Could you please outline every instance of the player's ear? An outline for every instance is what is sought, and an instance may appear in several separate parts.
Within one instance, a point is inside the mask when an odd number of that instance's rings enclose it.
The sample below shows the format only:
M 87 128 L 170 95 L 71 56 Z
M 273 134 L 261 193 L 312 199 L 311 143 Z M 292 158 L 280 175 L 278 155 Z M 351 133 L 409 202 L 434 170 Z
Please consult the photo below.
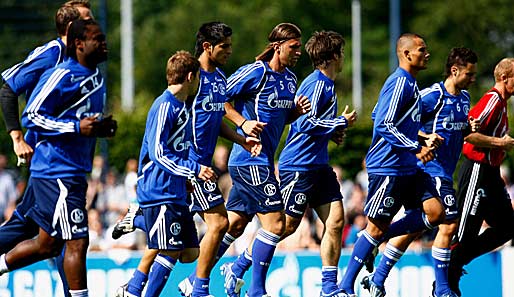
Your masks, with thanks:
M 206 51 L 210 49 L 212 50 L 212 44 L 210 42 L 204 41 L 202 44 L 203 50 Z

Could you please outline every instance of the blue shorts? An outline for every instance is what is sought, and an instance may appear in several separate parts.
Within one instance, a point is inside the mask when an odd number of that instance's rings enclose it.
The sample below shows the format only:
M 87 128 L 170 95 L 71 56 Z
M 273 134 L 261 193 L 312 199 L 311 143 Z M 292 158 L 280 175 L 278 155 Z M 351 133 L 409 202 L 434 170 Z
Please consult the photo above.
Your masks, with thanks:
M 364 211 L 368 217 L 376 219 L 381 219 L 390 221 L 396 214 L 403 205 L 406 211 L 408 210 L 422 207 L 422 201 L 426 194 L 432 197 L 440 197 L 430 176 L 423 171 L 419 170 L 414 175 L 400 176 L 386 176 L 369 174 L 369 180 L 368 195 Z
M 456 192 L 453 187 L 453 182 L 447 179 L 439 177 L 432 177 L 432 180 L 439 194 L 438 197 L 441 197 L 442 202 L 445 208 L 446 220 L 453 220 L 458 218 L 458 204 L 456 198 Z M 435 197 L 431 193 L 427 191 L 423 196 L 423 201 Z
M 191 194 L 191 204 L 189 208 L 191 212 L 203 212 L 225 203 L 222 195 L 217 183 L 211 181 L 195 180 L 197 179 L 191 181 L 193 185 L 194 190 Z
M 328 167 L 307 171 L 280 171 L 281 191 L 282 196 L 285 206 L 285 213 L 293 217 L 301 218 L 303 215 L 308 205 L 312 208 L 322 205 L 328 204 L 335 201 L 342 201 L 343 197 L 340 191 L 340 185 L 332 168 Z
M 250 166 L 230 166 L 229 171 L 233 184 L 226 206 L 227 210 L 241 212 L 251 216 L 257 213 L 267 213 L 271 212 L 282 211 L 284 207 L 279 189 L 279 184 L 274 174 L 274 169 L 268 166 L 256 165 Z
M 147 231 L 147 244 L 150 249 L 167 250 L 180 251 L 186 248 L 192 248 L 199 247 L 197 231 L 194 223 L 192 214 L 189 211 L 187 206 L 178 205 L 170 203 L 160 205 L 142 208 L 144 218 Z
M 50 179 L 33 178 L 31 177 L 23 199 L 34 199 L 35 203 L 33 207 L 28 211 L 27 216 L 35 222 L 46 232 L 51 236 L 66 240 L 78 239 L 88 237 L 88 222 L 86 206 L 86 196 L 87 182 L 85 177 L 77 177 Z

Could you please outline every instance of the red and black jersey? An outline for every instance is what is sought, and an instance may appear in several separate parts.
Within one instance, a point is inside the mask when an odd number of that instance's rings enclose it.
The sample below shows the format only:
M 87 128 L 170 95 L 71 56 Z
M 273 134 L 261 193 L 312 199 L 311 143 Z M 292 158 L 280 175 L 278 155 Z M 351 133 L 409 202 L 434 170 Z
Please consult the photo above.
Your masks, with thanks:
M 473 108 L 469 112 L 468 117 L 472 117 L 476 119 L 480 119 L 481 123 L 479 132 L 485 135 L 502 138 L 507 133 L 508 129 L 507 100 L 502 98 L 497 90 L 493 88 L 485 94 Z M 465 142 L 463 146 L 463 154 L 469 159 L 476 162 L 488 164 L 492 166 L 500 166 L 505 156 L 505 151 L 497 148 L 490 148 L 478 147 L 470 143 Z

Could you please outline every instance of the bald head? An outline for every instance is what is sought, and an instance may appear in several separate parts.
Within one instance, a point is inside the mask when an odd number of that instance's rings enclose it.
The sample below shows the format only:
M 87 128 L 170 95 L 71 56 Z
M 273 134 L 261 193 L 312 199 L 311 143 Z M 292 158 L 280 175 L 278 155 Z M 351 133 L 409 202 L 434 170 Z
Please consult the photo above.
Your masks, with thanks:
M 406 50 L 411 50 L 416 44 L 415 40 L 418 39 L 423 39 L 420 35 L 412 33 L 404 33 L 398 38 L 396 46 L 396 51 L 399 58 L 402 53 Z
M 402 68 L 410 73 L 414 76 L 421 70 L 426 69 L 428 61 L 430 54 L 429 54 L 425 43 L 422 37 L 416 34 L 410 33 L 405 33 L 399 37 L 397 41 L 397 45 L 396 49 L 399 62 L 399 67 Z
M 503 58 L 496 66 L 494 72 L 495 82 L 499 82 L 507 78 L 513 77 L 514 75 L 514 58 Z

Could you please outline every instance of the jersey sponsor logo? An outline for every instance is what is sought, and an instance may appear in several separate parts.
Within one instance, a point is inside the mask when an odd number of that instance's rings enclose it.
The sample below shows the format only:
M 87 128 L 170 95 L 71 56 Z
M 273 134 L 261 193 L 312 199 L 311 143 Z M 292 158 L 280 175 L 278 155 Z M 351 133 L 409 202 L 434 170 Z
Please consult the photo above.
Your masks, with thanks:
M 269 107 L 274 108 L 290 109 L 293 105 L 293 101 L 291 100 L 279 100 L 278 92 L 276 88 L 274 88 L 274 92 L 273 93 L 269 95 L 267 102 Z
M 444 197 L 444 201 L 445 205 L 449 206 L 453 206 L 455 203 L 455 199 L 453 195 L 447 195 Z
M 207 181 L 205 181 L 203 185 L 204 190 L 208 192 L 213 192 L 216 188 L 216 183 L 213 182 L 209 180 Z
M 215 112 L 224 111 L 224 102 L 214 102 L 214 97 L 211 91 L 209 94 L 206 98 L 204 98 L 201 104 L 203 110 L 207 112 Z
M 181 226 L 180 223 L 176 222 L 175 222 L 171 224 L 170 229 L 171 234 L 176 236 L 180 234 L 181 230 Z
M 479 188 L 476 192 L 475 196 L 474 197 L 472 208 L 470 212 L 470 215 L 476 215 L 477 210 L 480 202 L 481 198 L 487 197 L 485 190 L 481 188 Z
M 292 204 L 288 209 L 290 212 L 301 215 L 304 213 L 301 211 L 296 210 Z
M 264 186 L 264 193 L 268 196 L 272 196 L 276 194 L 276 186 L 273 184 L 268 184 Z
M 180 241 L 175 241 L 175 238 L 173 237 L 171 237 L 169 241 L 169 244 L 175 246 L 181 245 L 183 244 L 182 241 L 178 240 Z
M 464 130 L 467 126 L 467 122 L 455 122 L 455 116 L 453 111 L 451 111 L 449 116 L 443 119 L 442 123 L 442 127 L 447 130 L 450 131 L 457 131 Z
M 83 221 L 85 217 L 84 212 L 80 209 L 77 208 L 72 211 L 70 215 L 71 217 L 72 222 L 76 223 L 77 224 L 83 222 Z
M 80 228 L 76 225 L 73 225 L 71 231 L 74 234 L 87 232 L 88 230 L 88 226 L 83 226 L 85 227 Z
M 288 85 L 288 89 L 290 93 L 294 94 L 296 91 L 296 86 L 291 82 L 289 82 Z
M 278 205 L 282 203 L 282 201 L 280 200 L 271 201 L 268 197 L 265 201 L 265 205 L 269 206 Z
M 295 195 L 295 202 L 298 204 L 302 205 L 306 203 L 307 198 L 305 194 L 303 193 L 299 193 Z
M 91 103 L 89 98 L 88 97 L 85 101 L 85 104 L 84 104 L 78 108 L 75 114 L 78 119 L 81 119 L 87 117 L 96 115 L 96 113 L 91 113 L 89 112 L 91 108 Z
M 73 75 L 72 73 L 71 76 L 70 80 L 72 83 L 84 80 L 85 76 L 81 76 L 75 77 L 74 73 Z
M 384 203 L 383 201 L 385 207 L 389 208 L 393 206 L 395 202 L 394 198 L 389 196 L 384 199 Z

